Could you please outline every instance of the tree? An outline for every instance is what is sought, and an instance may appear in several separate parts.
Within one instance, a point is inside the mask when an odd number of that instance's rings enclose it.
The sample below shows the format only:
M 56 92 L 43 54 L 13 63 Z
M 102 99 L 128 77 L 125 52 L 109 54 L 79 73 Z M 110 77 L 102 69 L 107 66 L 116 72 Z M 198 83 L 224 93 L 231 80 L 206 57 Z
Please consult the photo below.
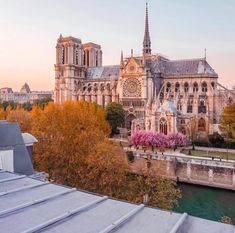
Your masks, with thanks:
M 151 166 L 147 168 L 142 166 L 137 169 L 135 175 L 130 176 L 129 188 L 130 191 L 127 196 L 129 201 L 140 203 L 144 203 L 151 206 L 166 209 L 173 209 L 178 203 L 178 201 L 181 197 L 181 192 L 179 188 L 178 189 L 175 181 L 174 181 L 163 178 L 157 175 L 157 171 L 156 167 Z
M 15 122 L 19 124 L 22 132 L 30 132 L 31 128 L 31 118 L 30 113 L 23 109 L 19 107 L 18 107 L 14 110 L 10 110 L 8 107 L 6 111 L 7 113 L 6 120 L 10 122 Z
M 7 108 L 10 107 L 10 109 L 16 109 L 17 108 L 17 104 L 13 101 L 3 101 L 1 105 L 1 106 L 4 110 L 5 112 Z
M 24 110 L 31 111 L 32 109 L 32 104 L 30 102 L 26 102 L 21 105 Z
M 54 101 L 50 98 L 49 97 L 40 99 L 34 101 L 33 104 L 35 106 L 37 106 L 43 109 L 48 105 L 48 103 L 52 102 Z
M 5 118 L 5 113 L 3 109 L 1 107 L 0 110 L 0 120 L 4 120 Z
M 105 111 L 105 117 L 107 121 L 108 121 L 110 125 L 112 130 L 112 134 L 116 133 L 117 131 L 117 127 L 120 127 L 124 122 L 124 118 L 125 116 L 124 111 L 121 104 L 119 104 L 115 102 L 112 102 L 108 104 Z
M 148 131 L 137 131 L 132 135 L 131 140 L 131 142 L 136 146 L 140 145 L 143 146 L 150 146 L 159 148 L 163 149 L 166 148 L 170 148 L 180 146 L 185 146 L 187 143 L 187 137 L 181 133 L 172 133 L 168 135 L 165 135 L 165 134 Z
M 37 169 L 48 172 L 51 178 L 61 183 L 79 187 L 82 182 L 83 173 L 82 172 L 86 163 L 87 156 L 94 150 L 97 144 L 101 142 L 109 135 L 110 131 L 108 123 L 105 121 L 104 112 L 101 108 L 89 103 L 82 101 L 77 102 L 67 102 L 62 105 L 51 103 L 48 104 L 42 112 L 38 108 L 34 110 L 32 116 L 32 132 L 39 142 L 35 148 L 35 164 Z
M 94 149 L 87 158 L 87 167 L 85 173 L 86 175 L 84 179 L 83 178 L 84 183 L 83 187 L 87 190 L 94 192 L 96 192 L 118 198 L 125 198 L 124 191 L 125 193 L 127 182 L 127 173 L 130 172 L 130 168 L 127 163 L 125 154 L 121 147 L 116 143 L 112 142 L 108 140 L 106 140 L 101 143 L 97 144 Z
M 225 136 L 227 136 L 235 138 L 235 103 L 232 104 L 225 107 L 222 116 L 221 114 L 220 123 L 220 128 L 223 133 L 225 133 Z

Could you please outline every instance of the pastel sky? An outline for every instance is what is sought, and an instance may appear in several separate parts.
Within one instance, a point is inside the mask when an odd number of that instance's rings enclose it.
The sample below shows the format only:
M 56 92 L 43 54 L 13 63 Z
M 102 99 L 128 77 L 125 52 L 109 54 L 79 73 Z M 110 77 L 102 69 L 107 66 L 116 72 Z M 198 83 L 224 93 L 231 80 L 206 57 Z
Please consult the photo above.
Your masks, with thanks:
M 54 86 L 54 70 L 56 41 L 60 33 L 65 36 L 69 35 L 80 38 L 85 42 L 93 42 L 101 45 L 103 52 L 103 65 L 119 64 L 121 49 L 127 56 L 133 47 L 135 54 L 141 54 L 144 26 L 145 0 L 6 0 L 0 0 L 0 87 L 10 86 L 15 90 L 19 90 L 23 83 L 27 82 L 33 90 L 52 90 Z M 149 0 L 150 33 L 153 53 L 161 53 L 171 59 L 179 59 L 204 57 L 204 49 L 207 48 L 207 60 L 219 75 L 219 82 L 229 87 L 235 85 L 235 0 Z

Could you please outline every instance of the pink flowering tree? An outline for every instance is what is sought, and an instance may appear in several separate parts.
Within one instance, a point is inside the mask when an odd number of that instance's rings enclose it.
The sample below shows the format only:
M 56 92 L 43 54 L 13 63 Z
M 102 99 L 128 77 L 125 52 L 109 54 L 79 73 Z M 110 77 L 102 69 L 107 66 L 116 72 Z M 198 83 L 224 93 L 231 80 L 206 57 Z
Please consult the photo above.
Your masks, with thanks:
M 168 138 L 169 147 L 173 148 L 174 147 L 179 147 L 186 146 L 187 142 L 187 139 L 186 135 L 185 135 L 181 133 L 172 133 L 167 136 Z
M 161 133 L 157 133 L 149 131 L 136 131 L 131 137 L 131 142 L 136 146 L 152 146 L 152 150 L 154 146 L 155 147 L 158 148 L 162 150 L 166 148 L 171 148 L 181 146 L 185 146 L 187 143 L 187 137 L 181 133 L 172 133 L 168 135 L 163 134 Z

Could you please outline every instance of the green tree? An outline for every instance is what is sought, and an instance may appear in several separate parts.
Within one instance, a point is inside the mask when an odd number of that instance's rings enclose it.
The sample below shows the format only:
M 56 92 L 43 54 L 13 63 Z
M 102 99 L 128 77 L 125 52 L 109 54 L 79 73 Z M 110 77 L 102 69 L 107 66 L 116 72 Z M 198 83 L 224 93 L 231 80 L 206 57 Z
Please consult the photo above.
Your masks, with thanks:
M 34 101 L 33 105 L 36 106 L 40 107 L 40 108 L 44 109 L 46 105 L 47 107 L 48 103 L 52 102 L 54 101 L 50 98 L 49 97 L 40 99 Z
M 26 102 L 21 105 L 24 110 L 31 111 L 32 109 L 32 104 L 30 102 Z
M 17 104 L 13 101 L 3 101 L 1 105 L 1 106 L 4 110 L 5 112 L 9 106 L 10 109 L 16 109 L 17 108 Z
M 117 132 L 117 127 L 120 127 L 124 122 L 124 118 L 125 116 L 124 111 L 122 105 L 115 102 L 112 102 L 108 104 L 105 110 L 105 115 L 106 119 L 109 123 L 111 127 L 112 131 L 112 135 L 113 134 Z
M 221 114 L 220 123 L 220 128 L 225 135 L 226 136 L 232 137 L 235 138 L 235 103 L 232 104 L 225 107 L 222 116 Z

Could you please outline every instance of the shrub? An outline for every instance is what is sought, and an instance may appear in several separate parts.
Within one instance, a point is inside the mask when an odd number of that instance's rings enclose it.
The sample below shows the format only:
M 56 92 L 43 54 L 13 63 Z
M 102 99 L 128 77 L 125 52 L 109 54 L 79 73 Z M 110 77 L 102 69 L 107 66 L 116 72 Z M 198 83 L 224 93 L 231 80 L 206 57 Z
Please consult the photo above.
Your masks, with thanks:
M 217 147 L 219 148 L 224 146 L 225 142 L 223 137 L 218 133 L 213 133 L 213 134 L 208 136 L 208 138 L 210 143 L 213 147 Z
M 131 163 L 133 163 L 135 158 L 133 152 L 134 151 L 127 151 L 126 153 L 128 161 Z

